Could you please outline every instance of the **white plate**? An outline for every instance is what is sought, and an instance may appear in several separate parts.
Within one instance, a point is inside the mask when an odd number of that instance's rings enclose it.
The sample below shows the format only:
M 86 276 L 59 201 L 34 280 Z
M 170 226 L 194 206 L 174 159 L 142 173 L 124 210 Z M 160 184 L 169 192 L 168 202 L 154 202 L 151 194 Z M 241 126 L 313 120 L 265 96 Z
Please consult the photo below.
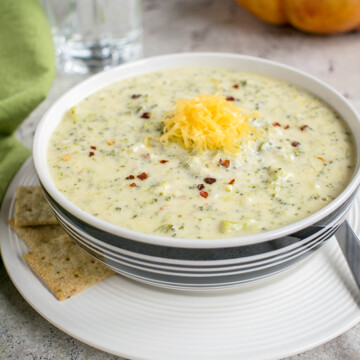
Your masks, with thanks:
M 172 291 L 149 286 L 118 276 L 114 276 L 64 302 L 58 302 L 28 267 L 22 256 L 27 248 L 8 227 L 7 220 L 12 212 L 15 188 L 19 185 L 35 185 L 37 181 L 30 159 L 16 175 L 6 194 L 0 216 L 1 250 L 4 263 L 13 282 L 24 297 L 43 317 L 68 334 L 88 344 L 113 354 L 133 359 L 257 359 L 276 359 L 304 351 L 325 342 L 349 329 L 360 321 L 360 295 L 335 240 L 331 239 L 313 256 L 291 269 L 267 279 L 232 290 L 203 293 Z M 356 220 L 360 205 L 359 196 L 348 218 L 359 234 L 360 224 Z

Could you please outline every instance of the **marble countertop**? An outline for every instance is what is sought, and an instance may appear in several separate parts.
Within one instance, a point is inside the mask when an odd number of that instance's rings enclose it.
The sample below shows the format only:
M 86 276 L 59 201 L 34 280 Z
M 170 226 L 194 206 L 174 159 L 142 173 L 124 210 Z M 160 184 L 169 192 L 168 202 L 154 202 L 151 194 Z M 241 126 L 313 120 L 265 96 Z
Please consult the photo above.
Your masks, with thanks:
M 318 36 L 302 33 L 290 27 L 277 27 L 265 24 L 243 10 L 231 0 L 143 0 L 144 57 L 170 53 L 204 51 L 227 52 L 252 55 L 279 61 L 305 71 L 323 80 L 345 95 L 356 108 L 360 111 L 360 83 L 359 79 L 360 49 L 360 33 L 351 33 L 335 36 Z M 0 359 L 119 359 L 82 343 L 63 333 L 44 319 L 29 306 L 16 289 L 6 273 L 4 266 L 0 261 Z M 360 358 L 360 324 L 344 334 L 316 348 L 301 354 L 287 358 L 286 360 L 356 360 Z M 42 115 L 59 96 L 74 85 L 86 78 L 86 75 L 72 75 L 58 74 L 48 97 L 25 121 L 17 132 L 18 137 L 30 148 L 35 128 Z

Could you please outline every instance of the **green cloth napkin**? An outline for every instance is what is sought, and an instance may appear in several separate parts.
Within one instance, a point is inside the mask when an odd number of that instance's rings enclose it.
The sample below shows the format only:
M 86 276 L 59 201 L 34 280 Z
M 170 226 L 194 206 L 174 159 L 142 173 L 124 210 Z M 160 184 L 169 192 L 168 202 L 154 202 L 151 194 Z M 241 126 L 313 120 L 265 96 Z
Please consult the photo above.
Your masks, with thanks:
M 37 106 L 46 96 L 51 86 L 55 71 L 54 51 L 51 33 L 48 23 L 38 0 L 1 0 L 0 15 L 0 205 L 7 186 L 21 165 L 30 154 L 30 150 L 21 144 L 13 134 L 16 129 L 21 123 Z

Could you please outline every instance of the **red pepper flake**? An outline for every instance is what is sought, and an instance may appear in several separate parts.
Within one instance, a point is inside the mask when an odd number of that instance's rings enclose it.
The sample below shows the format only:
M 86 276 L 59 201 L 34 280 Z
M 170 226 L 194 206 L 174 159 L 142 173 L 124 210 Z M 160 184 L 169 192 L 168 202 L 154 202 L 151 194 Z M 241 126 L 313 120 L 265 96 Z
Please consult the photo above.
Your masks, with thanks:
M 278 127 L 281 127 L 281 124 L 279 122 L 275 122 L 271 125 Z
M 128 186 L 132 187 L 136 187 L 136 183 L 132 183 Z
M 204 182 L 211 185 L 212 184 L 216 182 L 216 179 L 214 178 L 204 178 Z
M 227 168 L 230 166 L 230 160 L 224 160 L 224 161 L 220 158 L 219 162 L 220 164 L 221 165 Z
M 129 180 L 132 179 L 130 180 L 135 179 L 134 175 L 128 175 L 130 176 L 126 177 L 126 180 Z
M 289 125 L 285 125 L 284 128 L 286 130 L 290 128 L 290 126 Z
M 205 187 L 205 185 L 203 184 L 198 184 L 197 187 L 200 191 L 204 189 Z
M 93 152 L 89 152 L 89 157 L 91 157 L 95 155 L 95 153 Z
M 326 160 L 325 159 L 321 157 L 317 157 L 317 159 L 322 160 L 320 161 L 326 162 Z
M 96 150 L 97 150 L 96 146 L 90 146 L 91 149 Z
M 240 88 L 239 87 L 239 85 L 238 84 L 234 84 L 232 87 L 236 89 Z
M 139 117 L 145 119 L 149 119 L 151 114 L 149 113 L 151 112 L 145 112 Z
M 142 173 L 136 177 L 143 181 L 144 180 L 148 178 L 148 175 L 144 172 Z
M 235 101 L 235 98 L 232 96 L 227 96 L 226 99 L 228 101 Z
M 162 164 L 164 164 L 168 162 L 168 160 L 160 160 L 159 162 Z
M 208 193 L 205 191 L 200 191 L 200 196 L 201 196 L 205 198 L 209 197 L 208 196 Z
M 232 185 L 235 183 L 235 179 L 233 179 L 227 184 Z
M 304 131 L 306 129 L 310 127 L 307 125 L 302 125 L 300 128 L 301 131 Z
M 136 99 L 140 97 L 142 95 L 140 94 L 134 94 L 130 97 L 133 99 Z
M 297 147 L 301 144 L 299 142 L 295 141 L 294 141 L 290 144 L 294 147 Z

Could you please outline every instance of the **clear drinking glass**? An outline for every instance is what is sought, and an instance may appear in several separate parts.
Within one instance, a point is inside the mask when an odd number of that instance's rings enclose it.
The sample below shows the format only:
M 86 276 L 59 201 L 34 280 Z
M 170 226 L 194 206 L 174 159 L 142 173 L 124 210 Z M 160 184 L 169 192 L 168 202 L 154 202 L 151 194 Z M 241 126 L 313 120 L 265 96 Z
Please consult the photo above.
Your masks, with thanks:
M 53 35 L 58 69 L 68 73 L 87 73 L 105 70 L 122 63 L 136 59 L 142 56 L 141 0 L 42 0 L 42 4 L 51 26 Z

